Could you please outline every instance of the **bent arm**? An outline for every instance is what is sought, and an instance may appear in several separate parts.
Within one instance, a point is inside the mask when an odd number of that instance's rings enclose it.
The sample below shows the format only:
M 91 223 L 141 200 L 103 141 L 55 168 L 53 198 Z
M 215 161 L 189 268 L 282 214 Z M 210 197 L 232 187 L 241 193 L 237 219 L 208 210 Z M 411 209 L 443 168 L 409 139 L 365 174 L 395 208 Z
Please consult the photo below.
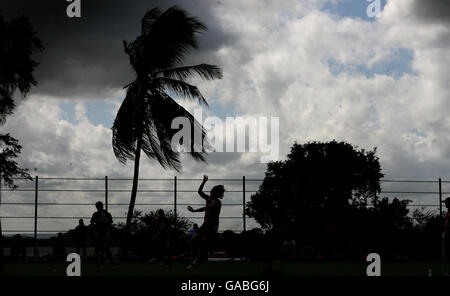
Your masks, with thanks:
M 208 207 L 204 207 L 191 211 L 194 212 L 205 212 L 207 208 Z
M 215 201 L 213 202 L 212 202 L 208 204 L 204 207 L 200 208 L 196 210 L 191 211 L 193 212 L 204 212 L 208 209 L 215 207 L 217 207 L 217 202 Z

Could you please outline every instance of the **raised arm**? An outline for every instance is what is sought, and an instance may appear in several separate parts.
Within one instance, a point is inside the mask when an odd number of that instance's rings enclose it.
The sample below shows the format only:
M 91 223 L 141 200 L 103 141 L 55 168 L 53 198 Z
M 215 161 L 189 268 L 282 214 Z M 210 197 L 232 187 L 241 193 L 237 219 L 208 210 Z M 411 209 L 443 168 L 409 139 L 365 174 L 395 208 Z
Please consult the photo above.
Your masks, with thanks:
M 204 199 L 210 198 L 209 197 L 209 196 L 203 192 L 203 188 L 208 179 L 208 177 L 209 176 L 205 175 L 203 176 L 203 180 L 200 186 L 199 185 L 198 194 Z

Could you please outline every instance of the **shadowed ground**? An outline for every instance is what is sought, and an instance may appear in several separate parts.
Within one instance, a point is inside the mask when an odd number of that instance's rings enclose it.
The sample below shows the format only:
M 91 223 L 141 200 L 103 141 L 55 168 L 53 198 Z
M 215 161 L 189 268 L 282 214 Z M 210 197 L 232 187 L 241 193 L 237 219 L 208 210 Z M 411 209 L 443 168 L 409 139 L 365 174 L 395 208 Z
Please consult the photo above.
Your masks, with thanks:
M 190 271 L 186 270 L 187 263 L 183 262 L 173 262 L 170 267 L 152 263 L 130 262 L 119 262 L 114 272 L 109 264 L 105 264 L 100 271 L 96 271 L 93 263 L 82 263 L 81 270 L 81 274 L 87 276 L 165 276 L 259 276 L 264 275 L 268 266 L 267 262 L 207 262 L 199 265 L 197 269 Z M 273 261 L 273 268 L 274 270 L 284 276 L 365 276 L 368 263 L 362 262 L 328 262 L 324 263 L 310 262 L 295 262 Z M 6 264 L 4 267 L 4 275 L 11 276 L 66 276 L 66 263 L 19 263 L 17 264 Z M 441 267 L 440 262 L 420 261 L 415 262 L 399 263 L 382 263 L 381 268 L 382 275 L 389 276 L 428 276 L 428 269 L 432 270 L 433 275 L 440 275 Z

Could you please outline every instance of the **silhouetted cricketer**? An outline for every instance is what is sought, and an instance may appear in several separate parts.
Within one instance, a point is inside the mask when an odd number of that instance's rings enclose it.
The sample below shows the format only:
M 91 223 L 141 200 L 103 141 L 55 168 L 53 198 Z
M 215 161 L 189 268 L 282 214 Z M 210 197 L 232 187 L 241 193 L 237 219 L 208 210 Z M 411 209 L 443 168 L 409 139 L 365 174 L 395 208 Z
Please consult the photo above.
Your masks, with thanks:
M 103 209 L 103 204 L 100 200 L 95 204 L 97 211 L 93 215 L 90 222 L 94 228 L 95 232 L 95 247 L 96 263 L 97 269 L 99 268 L 101 263 L 103 263 L 103 258 L 106 254 L 107 259 L 109 259 L 114 269 L 114 263 L 113 259 L 112 254 L 109 248 L 109 242 L 110 232 L 113 221 L 112 217 L 110 213 Z
M 217 185 L 212 188 L 210 192 L 210 196 L 203 192 L 203 188 L 208 179 L 208 176 L 204 175 L 203 180 L 198 190 L 198 194 L 206 201 L 206 206 L 195 210 L 190 206 L 187 207 L 190 212 L 205 212 L 204 217 L 204 221 L 202 225 L 194 235 L 192 245 L 192 253 L 193 259 L 191 263 L 188 267 L 188 269 L 191 269 L 197 265 L 201 255 L 204 250 L 206 242 L 210 239 L 214 237 L 217 233 L 219 225 L 219 217 L 221 209 L 221 200 L 224 195 L 225 189 L 223 185 Z M 198 249 L 195 253 L 194 247 L 198 242 L 199 246 Z

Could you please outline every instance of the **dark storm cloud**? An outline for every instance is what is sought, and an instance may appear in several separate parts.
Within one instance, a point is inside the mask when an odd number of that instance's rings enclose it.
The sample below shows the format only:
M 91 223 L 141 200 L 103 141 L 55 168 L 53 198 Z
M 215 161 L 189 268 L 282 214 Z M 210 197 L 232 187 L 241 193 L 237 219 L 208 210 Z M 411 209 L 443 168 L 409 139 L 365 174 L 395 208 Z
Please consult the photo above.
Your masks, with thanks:
M 415 0 L 413 3 L 413 9 L 414 13 L 422 19 L 426 21 L 433 22 L 443 22 L 450 23 L 450 0 Z
M 165 9 L 175 4 L 183 8 L 206 24 L 209 30 L 200 35 L 200 50 L 189 57 L 186 63 L 200 61 L 213 64 L 218 61 L 211 60 L 216 49 L 224 42 L 229 41 L 230 37 L 223 33 L 214 18 L 212 11 L 215 5 L 221 5 L 213 1 L 199 0 L 173 1 L 169 0 L 135 0 L 131 1 L 111 0 L 81 0 L 81 18 L 67 18 L 66 9 L 69 3 L 64 0 L 48 0 L 44 1 L 28 0 L 2 0 L 0 11 L 7 19 L 21 15 L 29 16 L 31 21 L 46 49 L 37 58 L 40 63 L 36 75 L 39 85 L 32 93 L 49 95 L 64 98 L 78 98 L 93 97 L 100 98 L 110 89 L 120 88 L 132 79 L 132 74 L 127 57 L 123 50 L 122 40 L 133 40 L 140 33 L 140 20 L 146 11 L 156 6 Z

